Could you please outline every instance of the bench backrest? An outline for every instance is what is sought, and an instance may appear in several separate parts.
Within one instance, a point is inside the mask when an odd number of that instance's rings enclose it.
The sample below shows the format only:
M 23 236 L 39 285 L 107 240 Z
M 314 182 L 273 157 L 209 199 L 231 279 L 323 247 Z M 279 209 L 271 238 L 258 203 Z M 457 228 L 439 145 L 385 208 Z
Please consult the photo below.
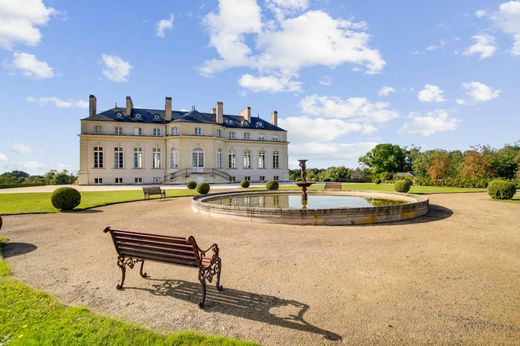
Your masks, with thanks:
M 110 232 L 117 252 L 119 256 L 169 263 L 197 267 L 199 262 L 197 246 L 193 237 L 186 238 L 180 237 L 156 235 L 114 229 L 107 227 L 103 232 Z
M 325 185 L 325 189 L 334 189 L 341 190 L 342 188 L 342 184 L 338 182 L 326 182 Z
M 156 186 L 152 187 L 143 187 L 143 192 L 149 194 L 161 194 L 162 192 L 161 188 Z

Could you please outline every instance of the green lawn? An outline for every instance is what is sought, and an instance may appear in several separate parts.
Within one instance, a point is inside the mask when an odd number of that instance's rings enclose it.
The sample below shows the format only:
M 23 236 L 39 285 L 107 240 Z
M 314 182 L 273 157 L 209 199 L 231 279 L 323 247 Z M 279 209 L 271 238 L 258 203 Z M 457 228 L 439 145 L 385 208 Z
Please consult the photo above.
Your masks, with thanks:
M 126 345 L 255 345 L 254 343 L 215 336 L 207 336 L 196 332 L 186 331 L 166 335 L 129 323 L 91 313 L 86 307 L 70 307 L 60 303 L 54 298 L 46 293 L 34 290 L 9 275 L 9 270 L 6 264 L 1 258 L 1 238 L 0 240 L 0 345 Z
M 22 193 L 0 194 L 0 214 L 7 215 L 12 214 L 35 213 L 42 213 L 57 212 L 58 210 L 51 205 L 51 192 L 43 192 L 41 193 Z M 81 192 L 82 199 L 81 204 L 74 210 L 81 210 L 97 206 L 139 200 L 143 200 L 143 192 L 140 190 L 124 190 L 120 191 L 99 191 Z M 166 197 L 192 196 L 196 194 L 196 190 L 180 189 L 166 189 Z

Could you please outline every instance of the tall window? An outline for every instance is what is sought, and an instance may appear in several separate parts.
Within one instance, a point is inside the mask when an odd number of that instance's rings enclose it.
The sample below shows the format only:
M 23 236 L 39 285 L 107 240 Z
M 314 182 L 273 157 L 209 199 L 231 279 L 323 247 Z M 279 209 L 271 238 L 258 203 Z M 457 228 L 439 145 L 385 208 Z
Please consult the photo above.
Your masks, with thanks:
M 258 168 L 265 168 L 265 151 L 261 150 L 263 151 L 259 151 L 258 160 Z
M 123 134 L 122 129 L 122 127 L 115 127 L 115 135 L 121 135 Z
M 103 168 L 103 147 L 94 147 L 94 168 Z
M 161 132 L 159 128 L 154 128 L 153 131 L 153 136 L 160 136 L 161 134 Z
M 124 157 L 123 148 L 121 147 L 115 147 L 114 150 L 114 168 L 119 169 L 124 168 Z
M 196 136 L 198 136 L 202 135 L 202 131 L 200 127 L 196 127 L 194 132 Z
M 216 130 L 216 135 L 217 137 L 221 137 L 221 130 L 219 129 Z
M 243 168 L 251 168 L 251 152 L 249 150 L 245 150 L 243 156 Z
M 273 135 L 272 139 L 274 140 L 272 141 L 279 141 L 279 137 L 277 135 Z
M 134 135 L 140 136 L 143 135 L 143 132 L 142 128 L 135 128 L 134 131 Z
M 143 149 L 141 148 L 134 148 L 134 168 L 143 168 Z
M 250 139 L 250 133 L 247 132 L 243 134 L 245 140 L 246 139 Z
M 171 168 L 178 168 L 179 165 L 178 160 L 178 153 L 177 149 L 173 148 L 171 150 Z
M 236 168 L 236 153 L 234 151 L 230 151 L 229 153 L 229 157 L 228 166 L 230 168 Z
M 222 150 L 219 148 L 216 153 L 216 167 L 218 168 L 222 168 Z
M 192 155 L 192 167 L 195 168 L 203 168 L 204 166 L 204 154 L 202 149 L 197 148 L 193 150 Z
M 235 139 L 235 132 L 229 132 L 228 137 L 229 135 L 229 139 Z
M 265 140 L 265 136 L 262 134 L 261 133 L 258 137 L 258 140 L 262 141 Z
M 100 126 L 95 126 L 95 133 L 98 134 L 102 134 L 102 127 Z
M 161 149 L 159 148 L 153 148 L 152 151 L 152 161 L 153 159 L 152 166 L 154 168 L 161 168 Z
M 171 130 L 171 135 L 175 136 L 178 135 L 178 128 L 176 127 L 172 127 Z
M 279 168 L 279 153 L 278 151 L 274 151 L 273 154 L 273 168 Z

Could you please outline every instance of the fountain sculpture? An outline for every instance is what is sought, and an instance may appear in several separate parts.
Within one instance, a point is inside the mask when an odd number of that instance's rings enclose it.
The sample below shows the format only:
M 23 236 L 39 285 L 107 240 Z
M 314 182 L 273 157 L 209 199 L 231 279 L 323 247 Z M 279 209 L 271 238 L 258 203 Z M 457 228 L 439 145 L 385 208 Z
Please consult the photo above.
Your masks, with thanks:
M 314 182 L 307 182 L 306 175 L 306 159 L 301 159 L 297 161 L 299 161 L 299 165 L 301 169 L 301 181 L 297 182 L 296 183 L 297 186 L 301 187 L 302 191 L 302 207 L 305 209 L 307 205 L 307 201 L 308 197 L 307 192 L 307 187 L 311 186 Z

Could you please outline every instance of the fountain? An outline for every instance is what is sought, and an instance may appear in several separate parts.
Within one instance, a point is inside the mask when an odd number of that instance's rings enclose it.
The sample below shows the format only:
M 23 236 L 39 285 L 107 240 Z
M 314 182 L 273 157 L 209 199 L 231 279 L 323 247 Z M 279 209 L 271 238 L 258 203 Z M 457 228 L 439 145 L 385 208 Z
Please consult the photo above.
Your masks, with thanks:
M 306 159 L 299 159 L 299 165 L 301 169 L 301 180 L 300 182 L 296 182 L 296 185 L 300 187 L 302 190 L 302 209 L 306 209 L 308 200 L 307 189 L 309 187 L 314 183 L 312 182 L 307 182 L 306 175 Z

